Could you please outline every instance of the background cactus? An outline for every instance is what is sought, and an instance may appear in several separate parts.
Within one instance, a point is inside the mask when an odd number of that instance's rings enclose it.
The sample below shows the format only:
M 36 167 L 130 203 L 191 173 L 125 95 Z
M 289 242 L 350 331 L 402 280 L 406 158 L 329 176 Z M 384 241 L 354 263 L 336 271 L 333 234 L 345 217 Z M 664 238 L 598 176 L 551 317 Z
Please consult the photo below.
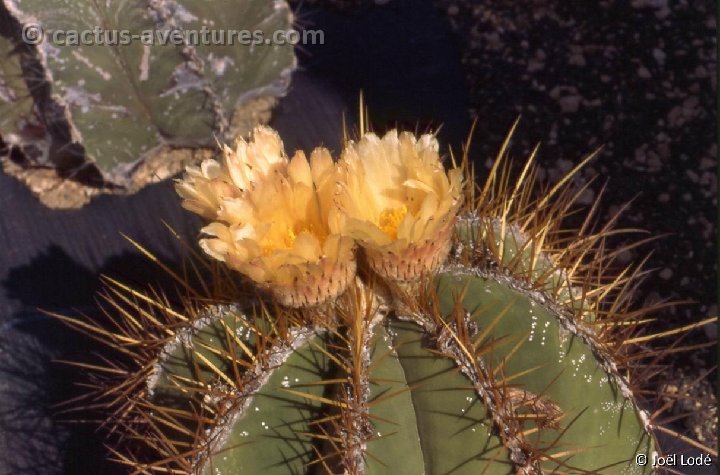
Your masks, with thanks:
M 535 198 L 532 156 L 520 172 L 513 175 L 505 153 L 506 141 L 485 184 L 477 187 L 465 161 L 467 186 L 464 206 L 455 225 L 450 255 L 435 274 L 413 282 L 383 281 L 360 259 L 357 279 L 340 298 L 313 307 L 287 308 L 257 296 L 224 267 L 201 260 L 182 276 L 172 273 L 184 289 L 182 299 L 173 301 L 154 292 L 141 292 L 109 278 L 105 299 L 113 311 L 105 312 L 113 329 L 74 318 L 59 317 L 99 339 L 118 352 L 118 363 L 95 365 L 93 406 L 113 413 L 108 420 L 116 459 L 140 473 L 274 473 L 427 474 L 651 473 L 652 467 L 635 465 L 635 456 L 662 453 L 654 433 L 667 430 L 654 424 L 641 384 L 663 353 L 639 351 L 636 343 L 654 338 L 651 334 L 636 338 L 652 308 L 634 308 L 631 291 L 642 272 L 639 267 L 615 267 L 618 250 L 606 250 L 606 239 L 619 231 L 609 224 L 593 232 L 593 206 L 578 230 L 562 228 L 578 194 L 566 185 L 582 163 L 548 192 Z
M 268 39 L 275 31 L 292 29 L 293 15 L 283 0 L 202 3 L 190 1 L 106 2 L 67 2 L 50 6 L 45 1 L 25 0 L 3 2 L 0 8 L 0 52 L 2 56 L 0 78 L 0 133 L 5 142 L 21 151 L 31 167 L 54 167 L 61 178 L 73 177 L 86 184 L 133 191 L 147 183 L 176 174 L 194 156 L 190 149 L 179 152 L 178 148 L 214 147 L 216 139 L 228 141 L 247 133 L 257 122 L 266 121 L 275 98 L 285 93 L 295 62 L 293 45 L 240 45 L 238 38 L 210 44 L 189 40 L 180 45 L 160 40 L 176 30 L 184 34 L 209 30 L 215 39 L 221 33 L 227 36 L 234 30 L 262 31 Z M 69 34 L 90 30 L 102 28 L 93 44 L 78 44 Z M 134 36 L 129 43 L 120 43 L 120 31 Z M 154 44 L 148 41 L 148 33 L 156 35 Z M 56 31 L 65 31 L 64 36 L 52 36 Z M 24 178 L 20 170 L 10 169 Z

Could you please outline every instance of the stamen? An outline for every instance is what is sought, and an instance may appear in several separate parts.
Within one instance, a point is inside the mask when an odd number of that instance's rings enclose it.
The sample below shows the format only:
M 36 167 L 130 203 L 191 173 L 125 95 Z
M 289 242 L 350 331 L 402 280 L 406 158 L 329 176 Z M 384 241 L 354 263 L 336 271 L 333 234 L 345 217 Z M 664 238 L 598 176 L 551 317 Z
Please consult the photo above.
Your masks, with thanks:
M 379 225 L 380 229 L 392 239 L 396 239 L 398 228 L 407 213 L 407 207 L 404 205 L 394 209 L 387 209 L 381 212 L 378 225 Z

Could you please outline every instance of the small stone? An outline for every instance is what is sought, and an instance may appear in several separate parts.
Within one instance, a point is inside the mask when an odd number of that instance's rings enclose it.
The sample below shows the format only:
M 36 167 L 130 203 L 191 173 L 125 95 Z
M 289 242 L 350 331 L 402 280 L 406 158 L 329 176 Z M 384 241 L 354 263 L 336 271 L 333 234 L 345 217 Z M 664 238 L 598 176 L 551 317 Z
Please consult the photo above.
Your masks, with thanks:
M 663 66 L 665 62 L 666 54 L 661 49 L 657 48 L 653 49 L 652 54 L 657 63 L 661 66 Z
M 708 325 L 704 325 L 703 329 L 708 339 L 713 340 L 717 340 L 717 324 L 710 324 Z M 713 317 L 717 318 L 718 314 L 718 307 L 715 303 L 708 308 L 708 317 Z
M 662 161 L 658 155 L 658 154 L 653 151 L 648 154 L 647 167 L 647 171 L 650 173 L 657 173 L 662 169 L 663 165 Z
M 557 161 L 557 165 L 562 174 L 566 174 L 573 168 L 574 164 L 571 160 L 561 159 Z
M 622 265 L 631 262 L 633 259 L 633 254 L 631 250 L 622 250 L 617 256 L 617 262 Z
M 578 111 L 580 105 L 581 97 L 579 96 L 564 96 L 559 100 L 560 108 L 563 113 L 573 113 Z
M 709 340 L 716 340 L 717 338 L 717 325 L 713 324 L 703 326 L 705 333 Z
M 656 148 L 657 153 L 661 159 L 666 160 L 668 160 L 671 156 L 671 151 L 670 146 L 666 143 L 660 143 Z
M 580 205 L 590 205 L 594 203 L 595 199 L 595 193 L 593 190 L 588 188 L 583 191 L 577 199 L 577 203 Z
M 637 73 L 640 78 L 647 79 L 651 78 L 652 76 L 650 72 L 646 67 L 642 66 L 637 70 Z
M 581 67 L 586 65 L 586 61 L 584 55 L 580 52 L 576 51 L 571 54 L 568 60 L 568 63 L 572 65 L 579 66 Z
M 528 61 L 527 70 L 529 72 L 536 72 L 541 70 L 544 69 L 545 63 L 541 61 L 539 61 L 535 59 L 531 59 Z
M 715 160 L 712 159 L 707 157 L 703 157 L 700 162 L 700 169 L 703 170 L 715 168 L 716 164 Z

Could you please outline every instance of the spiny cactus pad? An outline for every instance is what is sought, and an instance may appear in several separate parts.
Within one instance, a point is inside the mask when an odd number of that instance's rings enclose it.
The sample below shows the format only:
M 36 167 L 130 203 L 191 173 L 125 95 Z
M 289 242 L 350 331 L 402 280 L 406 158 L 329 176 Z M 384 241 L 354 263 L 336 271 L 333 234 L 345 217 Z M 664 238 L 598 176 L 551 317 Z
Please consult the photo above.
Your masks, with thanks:
M 165 170 L 171 158 L 169 147 L 214 147 L 216 139 L 230 141 L 239 135 L 246 135 L 279 96 L 285 93 L 295 61 L 292 44 L 241 44 L 235 31 L 262 31 L 267 39 L 276 31 L 291 30 L 293 19 L 289 6 L 282 0 L 255 0 L 200 2 L 191 0 L 135 2 L 118 1 L 49 3 L 39 0 L 7 1 L 0 3 L 0 13 L 7 19 L 0 43 L 3 64 L 1 104 L 14 112 L 0 116 L 0 133 L 5 141 L 23 151 L 37 147 L 38 136 L 47 143 L 46 154 L 27 153 L 32 165 L 56 167 L 60 176 L 99 180 L 127 189 L 137 189 L 137 180 L 151 180 L 152 172 L 135 173 L 146 162 L 152 162 L 152 170 L 176 174 L 179 169 Z M 36 45 L 22 37 L 41 30 L 42 37 Z M 92 40 L 80 42 L 79 34 L 89 32 Z M 184 44 L 167 39 L 175 32 Z M 27 107 L 30 96 L 35 107 Z
M 97 390 L 89 396 L 108 413 L 114 458 L 139 473 L 239 474 L 492 474 L 652 474 L 652 467 L 635 464 L 636 457 L 663 453 L 655 437 L 656 418 L 640 385 L 661 354 L 637 349 L 634 338 L 652 309 L 635 308 L 630 296 L 641 269 L 635 265 L 612 271 L 618 251 L 606 251 L 606 237 L 618 232 L 609 225 L 592 232 L 593 206 L 582 226 L 571 234 L 562 226 L 578 193 L 567 187 L 569 176 L 538 199 L 528 191 L 534 172 L 530 162 L 513 182 L 504 145 L 485 185 L 466 188 L 463 209 L 454 219 L 449 254 L 433 271 L 408 282 L 382 277 L 359 252 L 357 276 L 343 293 L 314 305 L 285 306 L 266 292 L 248 291 L 224 264 L 199 261 L 194 277 L 174 275 L 188 293 L 173 306 L 168 299 L 109 280 L 105 299 L 116 312 L 106 312 L 116 331 L 75 318 L 59 317 L 102 340 L 120 353 L 122 364 L 98 371 Z M 474 180 L 465 161 L 466 182 Z

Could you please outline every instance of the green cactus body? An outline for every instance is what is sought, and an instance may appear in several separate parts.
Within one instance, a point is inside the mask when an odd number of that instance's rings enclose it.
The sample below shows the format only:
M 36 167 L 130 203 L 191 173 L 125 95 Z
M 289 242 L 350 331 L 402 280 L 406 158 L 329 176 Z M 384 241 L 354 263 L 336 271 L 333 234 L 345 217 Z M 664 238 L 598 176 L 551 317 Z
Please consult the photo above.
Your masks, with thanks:
M 221 265 L 208 267 L 212 279 L 199 285 L 183 281 L 192 294 L 187 302 L 172 308 L 165 301 L 109 280 L 119 335 L 90 326 L 111 348 L 126 347 L 134 359 L 124 378 L 110 381 L 98 396 L 105 403 L 117 432 L 134 435 L 132 442 L 114 449 L 118 459 L 139 473 L 184 473 L 202 475 L 259 474 L 439 475 L 444 474 L 647 474 L 654 470 L 634 461 L 661 452 L 636 377 L 632 339 L 648 309 L 633 309 L 629 296 L 640 268 L 629 267 L 613 275 L 607 270 L 618 252 L 605 252 L 605 239 L 613 230 L 588 231 L 595 207 L 570 242 L 562 225 L 575 196 L 561 183 L 538 201 L 526 190 L 529 163 L 511 188 L 504 146 L 485 186 L 465 193 L 465 209 L 457 212 L 459 197 L 442 205 L 453 221 L 427 214 L 436 235 L 393 253 L 377 247 L 372 257 L 352 249 L 336 255 L 358 260 L 343 267 L 290 260 L 308 279 L 295 287 L 331 297 L 311 303 L 294 295 L 283 303 L 264 284 L 247 293 Z M 437 183 L 437 204 L 454 192 L 455 175 L 432 171 L 401 183 L 412 185 L 407 207 L 392 204 L 380 213 L 381 235 L 365 224 L 357 240 L 368 247 L 367 235 L 382 241 L 401 232 L 403 217 L 420 191 Z M 300 190 L 314 179 L 319 204 L 324 201 L 328 174 L 336 165 L 321 150 L 309 164 L 302 155 L 289 162 L 289 181 L 283 181 L 283 157 L 275 158 L 272 178 L 287 187 L 295 179 Z M 401 142 L 412 163 L 411 146 L 432 157 L 432 137 L 415 141 L 391 133 L 382 139 L 370 134 L 358 153 L 377 154 Z M 222 259 L 240 259 L 220 222 L 207 230 L 216 240 L 201 244 Z M 290 246 L 307 223 L 302 224 L 257 245 Z M 243 270 L 280 279 L 268 262 L 259 258 Z M 350 275 L 349 284 L 337 293 L 339 279 Z M 204 186 L 197 171 L 188 186 Z M 189 199 L 187 208 L 211 212 Z M 79 319 L 64 320 L 87 330 Z M 278 137 L 259 134 L 272 145 Z M 335 169 L 352 166 L 349 157 Z
M 485 266 L 469 266 L 451 258 L 426 290 L 414 290 L 435 305 L 424 304 L 412 312 L 393 298 L 374 295 L 375 313 L 365 319 L 360 358 L 351 356 L 355 334 L 343 324 L 331 331 L 305 325 L 282 335 L 274 326 L 271 312 L 242 313 L 237 306 L 219 306 L 167 344 L 150 382 L 156 401 L 175 393 L 174 408 L 215 414 L 215 420 L 192 445 L 204 449 L 183 461 L 189 472 L 208 474 L 297 474 L 328 473 L 403 474 L 622 473 L 650 473 L 633 463 L 637 454 L 650 455 L 654 449 L 646 414 L 638 408 L 629 387 L 591 331 L 574 320 L 572 311 L 547 299 L 547 292 L 529 289 L 523 281 Z M 514 233 L 505 238 L 509 249 L 519 247 Z M 198 424 L 193 416 L 184 422 L 194 431 Z M 360 365 L 361 380 L 353 380 L 354 366 Z
M 176 158 L 169 148 L 214 147 L 217 139 L 228 141 L 246 134 L 267 113 L 275 98 L 284 94 L 296 62 L 292 45 L 241 44 L 240 31 L 261 31 L 267 39 L 276 31 L 291 30 L 293 19 L 289 6 L 284 1 L 203 1 L 95 2 L 59 2 L 50 7 L 42 0 L 3 1 L 0 8 L 11 20 L 1 44 L 3 88 L 13 93 L 0 95 L 2 106 L 15 112 L 0 117 L 0 132 L 5 141 L 24 150 L 37 142 L 37 137 L 28 137 L 26 128 L 32 112 L 41 116 L 46 140 L 50 145 L 45 155 L 27 154 L 32 164 L 55 167 L 61 176 L 79 176 L 92 170 L 106 182 L 128 189 L 138 189 L 137 181 L 158 173 L 166 178 L 181 169 L 169 162 Z M 34 87 L 30 97 L 23 82 Z M 36 44 L 27 35 L 40 34 Z M 137 173 L 146 164 L 154 170 Z M 32 111 L 24 106 L 31 96 Z

